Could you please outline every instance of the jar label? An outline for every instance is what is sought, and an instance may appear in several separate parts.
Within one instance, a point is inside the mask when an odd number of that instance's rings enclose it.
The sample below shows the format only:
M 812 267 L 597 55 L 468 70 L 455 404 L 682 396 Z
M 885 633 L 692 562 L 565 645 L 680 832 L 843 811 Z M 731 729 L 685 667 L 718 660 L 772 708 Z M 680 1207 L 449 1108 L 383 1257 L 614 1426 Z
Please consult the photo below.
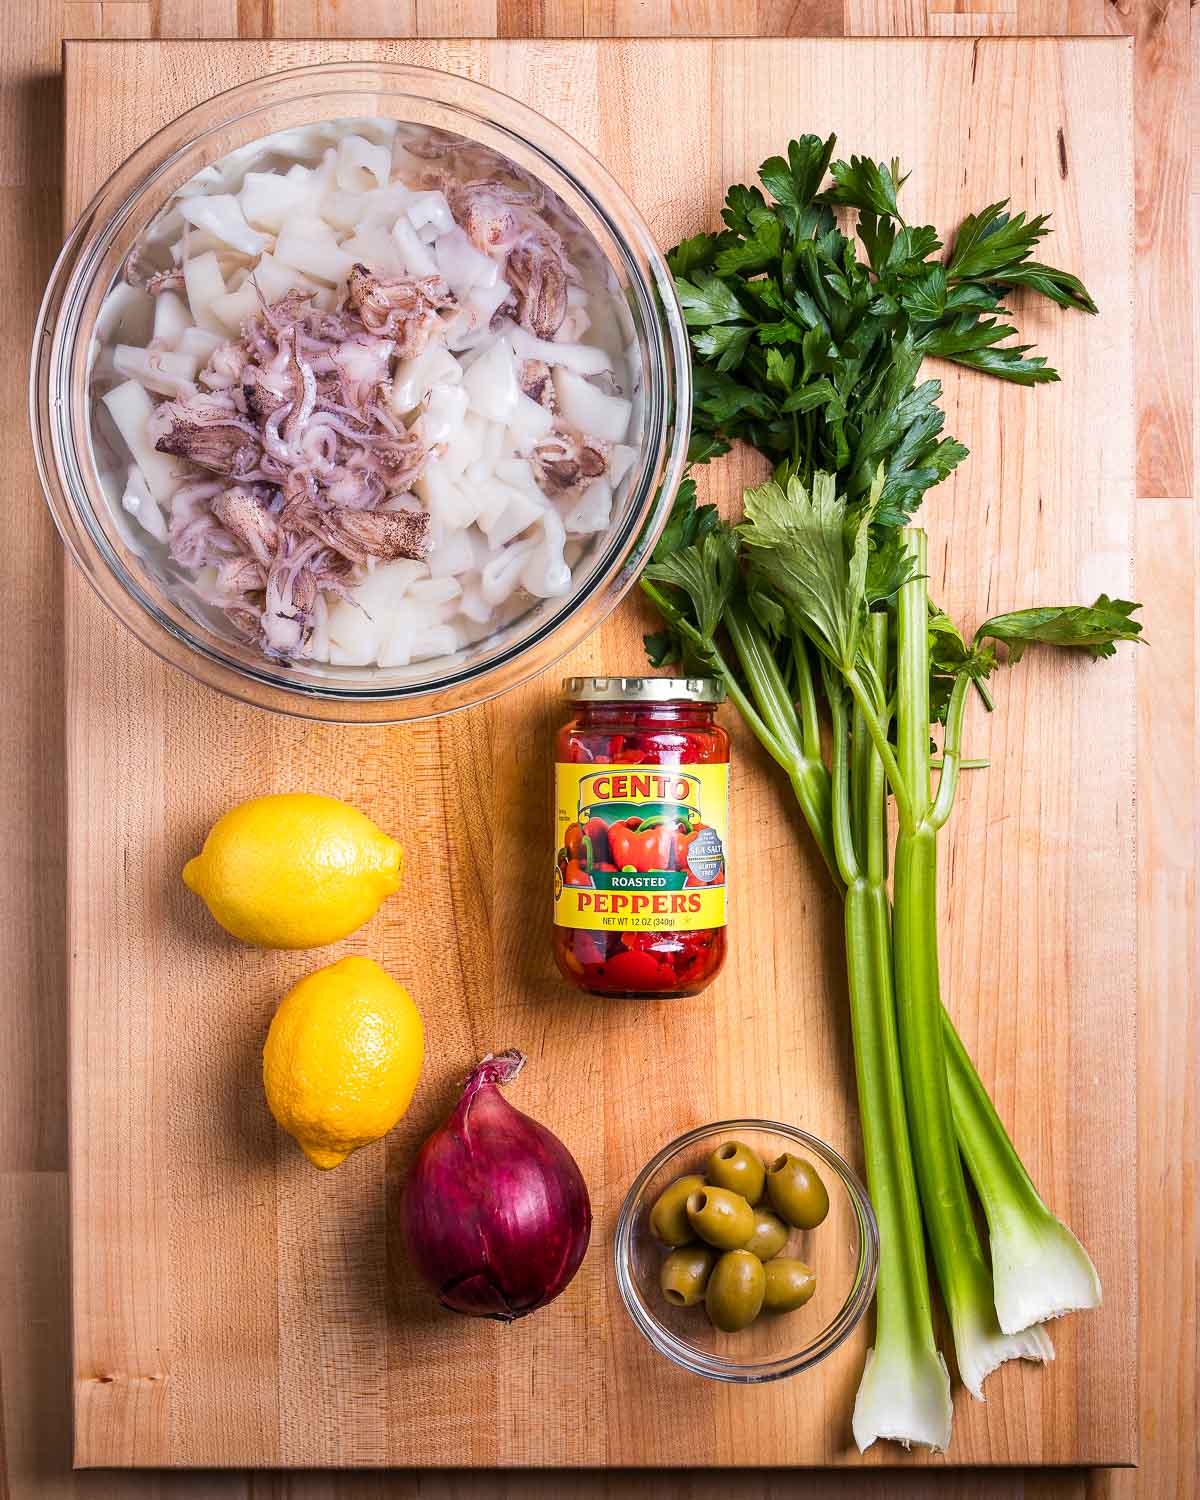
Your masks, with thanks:
M 728 765 L 646 766 L 612 763 L 558 764 L 556 768 L 557 857 L 553 880 L 555 925 L 599 931 L 695 931 L 725 926 L 725 857 L 728 817 Z

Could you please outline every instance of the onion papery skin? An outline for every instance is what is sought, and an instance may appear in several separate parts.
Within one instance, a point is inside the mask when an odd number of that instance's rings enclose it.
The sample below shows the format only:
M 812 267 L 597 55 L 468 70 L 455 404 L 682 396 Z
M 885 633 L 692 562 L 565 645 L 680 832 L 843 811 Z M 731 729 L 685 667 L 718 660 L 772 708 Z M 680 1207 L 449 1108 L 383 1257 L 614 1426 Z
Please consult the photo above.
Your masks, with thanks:
M 526 1059 L 512 1050 L 484 1058 L 468 1079 L 454 1112 L 422 1145 L 405 1188 L 400 1216 L 409 1253 L 417 1272 L 435 1289 L 443 1305 L 455 1312 L 509 1322 L 545 1306 L 567 1287 L 583 1260 L 590 1239 L 591 1209 L 586 1183 L 575 1160 L 557 1135 L 510 1105 L 498 1087 L 516 1077 Z

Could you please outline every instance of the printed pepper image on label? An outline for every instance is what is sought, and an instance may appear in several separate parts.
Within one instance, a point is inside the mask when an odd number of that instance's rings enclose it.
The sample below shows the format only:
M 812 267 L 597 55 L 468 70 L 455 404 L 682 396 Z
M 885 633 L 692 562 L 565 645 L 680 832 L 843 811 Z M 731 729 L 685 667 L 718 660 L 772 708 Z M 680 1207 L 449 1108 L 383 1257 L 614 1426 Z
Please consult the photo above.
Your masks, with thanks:
M 694 931 L 726 925 L 725 897 L 728 765 L 646 766 L 595 763 L 557 765 L 557 856 L 553 879 L 554 921 L 559 926 L 592 930 Z

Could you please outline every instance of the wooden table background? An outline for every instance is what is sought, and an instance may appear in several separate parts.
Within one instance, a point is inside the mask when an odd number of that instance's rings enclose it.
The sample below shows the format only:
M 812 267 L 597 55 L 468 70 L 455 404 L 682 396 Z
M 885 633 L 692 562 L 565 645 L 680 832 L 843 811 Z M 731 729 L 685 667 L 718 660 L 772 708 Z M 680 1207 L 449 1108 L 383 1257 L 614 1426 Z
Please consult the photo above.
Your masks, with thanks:
M 1200 180 L 1193 168 L 1194 84 L 1200 69 L 1200 29 L 1184 0 L 1114 4 L 1109 0 L 456 0 L 3 0 L 0 16 L 0 253 L 12 290 L 0 305 L 0 428 L 10 455 L 3 492 L 13 529 L 0 557 L 0 588 L 19 605 L 10 611 L 0 705 L 0 747 L 8 777 L 0 815 L 0 1500 L 70 1497 L 210 1497 L 214 1500 L 358 1500 L 387 1495 L 439 1500 L 598 1500 L 612 1496 L 781 1500 L 792 1495 L 944 1500 L 1192 1500 L 1200 1488 L 1197 1460 L 1196 1064 L 1197 1056 L 1197 548 L 1194 457 L 1200 443 L 1193 392 L 1193 352 L 1200 334 L 1191 263 L 1200 223 Z M 467 1474 L 411 1476 L 71 1473 L 67 1287 L 63 851 L 62 555 L 41 504 L 25 428 L 25 361 L 36 305 L 59 242 L 61 167 L 60 43 L 70 37 L 788 34 L 803 35 L 1083 35 L 1116 32 L 1135 36 L 1138 194 L 1138 498 L 1135 596 L 1145 601 L 1150 650 L 1139 653 L 1139 1004 L 1142 1467 L 1137 1473 L 1033 1472 L 885 1475 L 661 1475 Z

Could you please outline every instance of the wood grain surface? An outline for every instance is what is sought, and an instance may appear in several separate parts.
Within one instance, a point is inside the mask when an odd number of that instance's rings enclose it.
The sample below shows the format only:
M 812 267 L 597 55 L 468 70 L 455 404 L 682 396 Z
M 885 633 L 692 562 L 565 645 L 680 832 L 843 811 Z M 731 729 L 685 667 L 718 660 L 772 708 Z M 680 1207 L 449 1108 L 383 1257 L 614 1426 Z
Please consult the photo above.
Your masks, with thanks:
M 1192 449 L 1189 360 L 1178 352 L 1193 323 L 1186 233 L 1190 195 L 1193 239 L 1197 205 L 1187 130 L 1155 100 L 1180 100 L 1181 81 L 1195 80 L 1185 5 L 1115 6 L 1091 0 L 1018 0 L 1006 7 L 909 3 L 839 6 L 754 4 L 626 5 L 534 4 L 389 6 L 382 26 L 374 6 L 346 0 L 338 7 L 295 6 L 335 34 L 490 30 L 506 33 L 643 30 L 650 9 L 655 30 L 840 33 L 1133 33 L 1140 160 L 1163 174 L 1156 211 L 1170 228 L 1139 234 L 1137 594 L 1151 602 L 1147 620 L 1158 650 L 1139 653 L 1139 905 L 1140 1235 L 1143 1257 L 1156 1267 L 1141 1283 L 1141 1472 L 972 1475 L 973 1496 L 1184 1497 L 1197 1493 L 1195 1418 L 1195 823 L 1195 527 L 1190 459 L 1164 465 L 1147 433 L 1181 432 Z M 0 1067 L 0 1495 L 438 1496 L 583 1495 L 746 1495 L 957 1495 L 967 1490 L 952 1474 L 745 1478 L 595 1476 L 402 1477 L 70 1474 L 65 1298 L 66 1214 L 63 1055 L 63 837 L 59 558 L 40 508 L 24 429 L 23 372 L 16 361 L 0 369 L 1 417 L 14 461 L 9 486 L 23 518 L 0 567 L 25 606 L 10 626 L 2 719 L 11 793 L 4 803 L 3 931 L 0 1013 L 6 1045 Z M 46 2 L 7 8 L 0 22 L 0 161 L 5 257 L 18 292 L 0 310 L 10 347 L 26 342 L 38 293 L 58 241 L 59 39 L 65 36 L 265 35 L 292 6 L 202 0 L 192 4 Z M 1155 318 L 1176 342 L 1162 355 Z
M 844 994 L 837 976 L 837 905 L 820 871 L 796 856 L 785 788 L 743 734 L 735 746 L 731 960 L 709 994 L 681 1006 L 623 1006 L 578 996 L 561 983 L 549 955 L 547 825 L 560 671 L 459 718 L 384 730 L 316 728 L 257 715 L 190 683 L 123 635 L 72 571 L 67 591 L 72 1190 L 77 1463 L 92 1465 L 822 1465 L 858 1462 L 847 1428 L 868 1329 L 810 1376 L 755 1391 L 695 1383 L 643 1344 L 618 1304 L 608 1248 L 622 1194 L 647 1156 L 685 1128 L 743 1114 L 796 1121 L 859 1156 Z M 928 514 L 935 595 L 966 621 L 1028 601 L 1127 592 L 1133 579 L 1131 48 L 1116 39 L 995 44 L 825 41 L 80 43 L 66 50 L 68 219 L 114 163 L 188 103 L 280 67 L 347 56 L 411 61 L 476 76 L 548 114 L 594 150 L 631 192 L 661 244 L 715 221 L 725 189 L 811 120 L 809 99 L 846 146 L 898 154 L 913 173 L 906 206 L 917 222 L 953 223 L 1002 187 L 1055 216 L 1057 256 L 1075 266 L 1107 313 L 1097 322 L 1031 313 L 1028 328 L 1070 380 L 1046 395 L 948 374 L 946 399 L 975 456 Z M 1134 659 L 1126 651 L 1102 672 L 1043 660 L 1001 684 L 1004 712 L 972 725 L 970 750 L 1006 767 L 970 784 L 947 850 L 945 993 L 1042 1190 L 1088 1244 L 1103 1279 L 1136 1286 L 1136 1225 L 1110 1203 L 1134 1191 Z M 228 942 L 180 885 L 177 871 L 221 810 L 244 797 L 291 787 L 336 791 L 400 834 L 416 881 L 348 946 L 374 955 L 411 987 L 427 1018 L 428 1061 L 418 1102 L 389 1139 L 326 1177 L 313 1172 L 268 1118 L 256 1079 L 262 1035 L 277 998 L 325 955 L 264 955 Z M 537 1318 L 508 1329 L 447 1319 L 413 1281 L 395 1234 L 398 1191 L 412 1154 L 476 1056 L 515 1043 L 534 1059 L 519 1088 L 521 1106 L 566 1136 L 593 1191 L 594 1245 L 572 1293 Z M 1134 1460 L 1135 1297 L 1114 1295 L 1097 1314 L 1058 1327 L 1053 1370 L 1006 1368 L 983 1405 L 959 1399 L 952 1458 L 959 1463 L 1126 1463 Z M 632 600 L 562 666 L 565 671 L 640 671 L 645 620 Z M 692 118 L 691 129 L 662 133 L 656 121 Z M 880 1444 L 867 1463 L 903 1460 Z M 719 101 L 701 120 L 692 100 Z

